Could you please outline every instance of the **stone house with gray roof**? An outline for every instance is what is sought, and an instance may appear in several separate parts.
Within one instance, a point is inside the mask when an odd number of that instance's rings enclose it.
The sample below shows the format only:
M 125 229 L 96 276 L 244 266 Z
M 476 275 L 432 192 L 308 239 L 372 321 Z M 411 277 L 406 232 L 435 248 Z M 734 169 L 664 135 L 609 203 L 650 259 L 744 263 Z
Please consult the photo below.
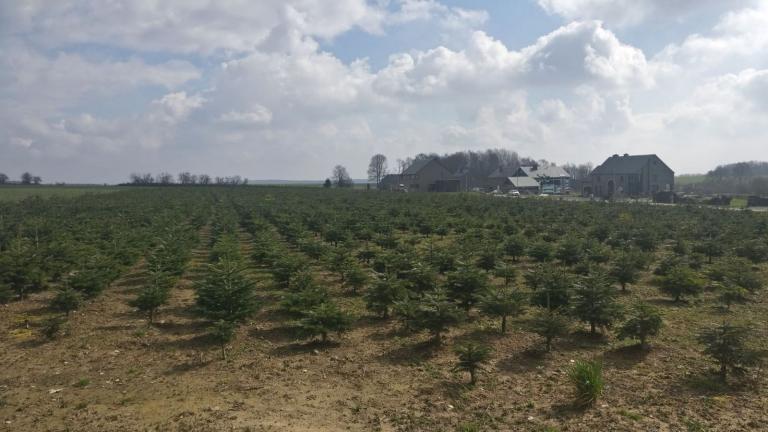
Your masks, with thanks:
M 590 174 L 588 179 L 583 183 L 582 192 L 585 196 L 595 196 L 604 198 L 650 196 L 660 192 L 674 192 L 674 172 L 656 154 L 642 155 L 633 155 L 625 154 L 621 156 L 615 154 L 593 170 Z

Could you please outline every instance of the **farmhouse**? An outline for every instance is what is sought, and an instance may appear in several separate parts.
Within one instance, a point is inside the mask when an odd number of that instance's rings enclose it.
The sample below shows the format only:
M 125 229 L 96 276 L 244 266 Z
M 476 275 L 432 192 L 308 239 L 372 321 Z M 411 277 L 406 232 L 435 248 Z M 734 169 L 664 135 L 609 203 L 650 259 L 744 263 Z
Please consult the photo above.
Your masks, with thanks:
M 555 165 L 547 165 L 545 166 L 537 165 L 531 166 L 520 166 L 512 177 L 528 177 L 537 181 L 540 186 L 541 193 L 549 193 L 556 194 L 565 193 L 570 185 L 571 179 L 571 175 L 562 168 Z
M 674 188 L 674 172 L 656 154 L 644 155 L 633 155 L 625 154 L 621 156 L 615 154 L 593 170 L 588 179 L 584 182 L 582 191 L 584 195 L 592 195 L 606 198 L 628 196 L 651 196 L 659 192 L 672 192 Z
M 459 191 L 461 186 L 459 178 L 451 173 L 437 158 L 417 160 L 404 170 L 400 177 L 400 184 L 403 184 L 409 191 L 416 192 L 452 192 Z

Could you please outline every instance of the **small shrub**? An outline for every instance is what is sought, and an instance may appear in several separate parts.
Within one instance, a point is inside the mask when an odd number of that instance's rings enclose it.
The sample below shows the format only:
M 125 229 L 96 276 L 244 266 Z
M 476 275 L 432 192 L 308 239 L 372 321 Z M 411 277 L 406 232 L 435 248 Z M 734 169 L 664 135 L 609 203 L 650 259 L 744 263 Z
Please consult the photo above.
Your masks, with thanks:
M 593 405 L 603 393 L 604 388 L 604 384 L 602 372 L 602 363 L 595 361 L 577 361 L 568 371 L 568 376 L 575 388 L 575 404 L 581 407 L 585 407 Z

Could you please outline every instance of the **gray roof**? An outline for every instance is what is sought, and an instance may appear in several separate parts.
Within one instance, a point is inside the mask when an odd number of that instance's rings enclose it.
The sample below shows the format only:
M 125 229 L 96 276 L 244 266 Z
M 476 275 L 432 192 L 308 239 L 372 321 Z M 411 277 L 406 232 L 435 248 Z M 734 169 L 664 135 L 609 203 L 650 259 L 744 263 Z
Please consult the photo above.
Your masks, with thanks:
M 540 185 L 534 178 L 530 177 L 508 177 L 509 180 L 515 188 L 531 188 L 536 187 L 537 189 Z
M 570 178 L 571 176 L 569 173 L 559 166 L 552 165 L 547 167 L 539 166 L 535 169 L 530 166 L 523 166 L 519 168 L 529 177 L 535 178 L 539 177 L 560 178 Z
M 414 161 L 410 166 L 403 171 L 402 175 L 413 175 L 417 174 L 425 167 L 430 163 L 434 161 L 440 163 L 438 159 L 434 158 L 428 159 L 422 159 Z
M 505 178 L 513 176 L 517 170 L 510 165 L 500 166 L 492 171 L 488 176 L 490 178 Z
M 643 155 L 630 155 L 626 154 L 622 156 L 614 155 L 608 158 L 605 162 L 594 169 L 591 174 L 602 174 L 606 175 L 617 174 L 633 174 L 639 172 L 645 166 L 655 162 L 660 164 L 671 172 L 673 171 L 655 154 Z

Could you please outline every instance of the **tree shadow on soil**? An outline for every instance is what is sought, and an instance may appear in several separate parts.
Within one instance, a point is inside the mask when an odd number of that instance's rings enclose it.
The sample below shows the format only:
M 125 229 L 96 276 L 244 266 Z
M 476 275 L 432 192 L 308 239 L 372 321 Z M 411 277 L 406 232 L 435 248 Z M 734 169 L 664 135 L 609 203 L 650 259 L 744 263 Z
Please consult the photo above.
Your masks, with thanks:
M 710 369 L 700 373 L 696 373 L 684 376 L 677 382 L 673 382 L 671 387 L 678 393 L 692 392 L 698 395 L 714 396 L 723 395 L 733 395 L 754 392 L 760 390 L 760 381 L 758 377 L 743 376 L 729 377 L 727 382 L 722 381 L 717 371 Z
M 415 334 L 414 332 L 406 329 L 399 325 L 395 325 L 390 327 L 374 331 L 368 335 L 368 338 L 374 341 L 389 341 L 395 338 L 406 338 L 411 336 Z
M 541 349 L 534 347 L 529 347 L 528 349 L 518 352 L 511 356 L 503 358 L 497 362 L 497 368 L 500 370 L 513 373 L 525 373 L 536 369 L 544 365 L 548 357 L 547 352 Z
M 595 347 L 606 344 L 608 340 L 606 336 L 600 333 L 593 334 L 587 331 L 577 330 L 566 337 L 556 340 L 555 342 L 559 351 L 568 351 L 595 348 Z
M 480 342 L 484 344 L 487 344 L 506 336 L 506 334 L 502 334 L 499 329 L 493 328 L 487 329 L 476 329 L 458 336 L 454 338 L 454 342 L 460 344 L 468 342 Z
M 165 340 L 152 343 L 153 348 L 159 351 L 188 350 L 195 350 L 208 349 L 212 346 L 217 345 L 208 333 L 202 333 L 194 336 L 190 338 L 180 339 Z
M 674 299 L 666 298 L 651 298 L 646 300 L 647 303 L 657 306 L 672 307 L 686 307 L 691 305 L 686 299 L 682 299 L 676 303 Z
M 604 359 L 609 362 L 610 362 L 611 366 L 619 369 L 628 370 L 633 368 L 638 364 L 643 362 L 651 352 L 650 348 L 641 347 L 640 344 L 619 347 L 609 350 L 604 353 Z
M 296 340 L 298 333 L 298 327 L 287 325 L 285 326 L 279 326 L 263 329 L 256 328 L 249 330 L 249 337 L 256 339 L 264 339 L 274 344 L 291 342 Z
M 337 341 L 331 340 L 324 342 L 317 340 L 313 340 L 309 342 L 297 342 L 284 345 L 273 348 L 270 352 L 270 354 L 278 357 L 283 357 L 301 355 L 305 355 L 314 352 L 315 350 L 319 351 L 339 347 L 341 344 Z
M 175 365 L 163 373 L 168 376 L 177 375 L 181 375 L 198 370 L 203 369 L 215 361 L 212 359 L 207 359 L 209 360 L 182 363 Z
M 581 406 L 576 404 L 572 402 L 561 402 L 563 403 L 553 404 L 551 408 L 552 417 L 565 420 L 583 416 L 585 413 L 591 409 L 591 406 Z
M 102 331 L 124 331 L 135 330 L 137 329 L 136 325 L 132 324 L 111 324 L 109 325 L 97 326 L 96 329 Z
M 431 339 L 430 340 L 414 343 L 416 344 L 407 345 L 394 349 L 382 355 L 382 358 L 389 363 L 400 365 L 405 365 L 423 362 L 435 357 L 442 346 Z
M 202 321 L 183 322 L 169 321 L 161 321 L 152 324 L 152 327 L 164 333 L 169 333 L 174 335 L 197 334 L 203 331 L 207 328 L 207 324 Z
M 130 288 L 135 288 L 146 285 L 148 279 L 145 273 L 139 273 L 141 274 L 128 275 L 124 277 L 119 279 L 115 282 L 113 286 L 117 288 L 123 289 Z

